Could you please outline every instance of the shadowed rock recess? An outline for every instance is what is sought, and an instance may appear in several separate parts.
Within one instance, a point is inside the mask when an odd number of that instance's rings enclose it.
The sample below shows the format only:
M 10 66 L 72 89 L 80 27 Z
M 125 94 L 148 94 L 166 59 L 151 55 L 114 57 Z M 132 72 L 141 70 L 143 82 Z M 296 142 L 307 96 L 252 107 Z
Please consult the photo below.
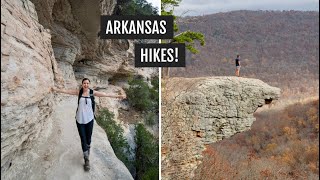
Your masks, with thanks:
M 128 40 L 101 40 L 98 35 L 100 28 L 100 15 L 112 15 L 116 0 L 1 0 L 1 179 L 133 179 L 126 166 L 116 158 L 104 132 L 95 124 L 94 128 L 93 141 L 92 158 L 93 165 L 91 173 L 84 174 L 82 166 L 83 162 L 80 141 L 75 124 L 75 113 L 77 102 L 76 98 L 65 100 L 71 96 L 55 95 L 49 90 L 54 86 L 69 89 L 78 88 L 83 77 L 88 77 L 91 81 L 91 86 L 107 93 L 116 93 L 128 86 L 127 81 L 129 76 L 140 76 L 147 78 L 157 73 L 157 69 L 148 68 L 134 68 L 133 42 Z M 128 106 L 113 98 L 96 98 L 97 109 L 106 107 L 117 116 L 119 107 Z
M 280 88 L 272 87 L 260 80 L 234 77 L 209 77 L 207 78 L 173 78 L 168 80 L 163 83 L 162 96 L 162 129 L 161 133 L 162 143 L 162 179 L 191 179 L 193 176 L 193 172 L 200 163 L 205 145 L 216 142 L 229 137 L 237 133 L 249 130 L 255 119 L 253 115 L 257 108 L 269 103 L 273 100 L 278 99 L 280 95 Z

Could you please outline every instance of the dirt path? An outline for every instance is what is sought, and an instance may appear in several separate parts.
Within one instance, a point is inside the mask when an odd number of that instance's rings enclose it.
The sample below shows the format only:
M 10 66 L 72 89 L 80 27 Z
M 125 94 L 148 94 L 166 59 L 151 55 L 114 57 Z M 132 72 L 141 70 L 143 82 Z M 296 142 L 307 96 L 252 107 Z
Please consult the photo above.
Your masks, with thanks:
M 39 147 L 38 152 L 43 160 L 39 161 L 38 173 L 36 173 L 29 179 L 48 179 L 65 180 L 110 179 L 132 179 L 132 177 L 127 169 L 122 162 L 117 159 L 112 149 L 105 133 L 95 122 L 93 130 L 92 143 L 92 147 L 90 156 L 91 172 L 85 172 L 82 165 L 84 164 L 80 140 L 77 129 L 75 119 L 75 112 L 77 104 L 77 97 L 63 96 L 62 100 L 55 105 L 52 120 L 51 135 L 46 139 L 46 143 Z

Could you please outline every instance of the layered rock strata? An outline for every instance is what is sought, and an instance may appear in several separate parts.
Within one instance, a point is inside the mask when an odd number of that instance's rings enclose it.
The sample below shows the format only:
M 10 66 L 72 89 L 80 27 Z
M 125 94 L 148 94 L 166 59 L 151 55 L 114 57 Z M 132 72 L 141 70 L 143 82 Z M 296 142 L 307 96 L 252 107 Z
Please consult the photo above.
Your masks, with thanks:
M 257 108 L 272 102 L 272 100 L 278 99 L 280 95 L 280 89 L 268 85 L 260 80 L 235 77 L 210 77 L 206 78 L 172 78 L 167 80 L 163 83 L 162 98 L 162 124 L 161 128 L 162 150 L 162 175 L 163 179 L 191 179 L 193 176 L 193 172 L 201 161 L 202 156 L 202 152 L 207 144 L 213 143 L 229 137 L 237 133 L 249 130 L 255 119 L 253 115 Z
M 33 4 L 25 4 L 25 1 L 1 1 L 1 173 L 5 172 L 15 164 L 11 162 L 25 150 L 29 148 L 38 137 L 40 132 L 45 129 L 52 113 L 53 96 L 50 92 L 50 88 L 55 82 L 62 83 L 62 75 L 57 72 L 57 65 L 52 48 L 50 31 L 35 21 L 37 17 Z
M 110 93 L 116 93 L 124 89 L 128 76 L 142 76 L 146 78 L 150 77 L 156 70 L 134 68 L 133 43 L 128 40 L 103 40 L 99 38 L 100 15 L 111 15 L 116 2 L 115 0 L 86 0 L 82 1 L 74 0 L 2 0 L 1 5 L 1 176 L 10 179 L 22 178 L 27 179 L 32 179 L 31 166 L 40 155 L 33 150 L 38 149 L 40 145 L 46 146 L 47 140 L 52 134 L 57 133 L 58 129 L 54 129 L 54 123 L 52 117 L 54 111 L 53 104 L 60 104 L 63 96 L 55 97 L 50 91 L 51 87 L 56 86 L 67 89 L 78 88 L 81 83 L 81 79 L 85 77 L 90 78 L 92 87 Z M 115 99 L 96 98 L 98 108 L 105 107 L 116 113 L 121 104 Z M 73 109 L 66 113 L 73 114 Z M 58 138 L 53 142 L 59 142 Z

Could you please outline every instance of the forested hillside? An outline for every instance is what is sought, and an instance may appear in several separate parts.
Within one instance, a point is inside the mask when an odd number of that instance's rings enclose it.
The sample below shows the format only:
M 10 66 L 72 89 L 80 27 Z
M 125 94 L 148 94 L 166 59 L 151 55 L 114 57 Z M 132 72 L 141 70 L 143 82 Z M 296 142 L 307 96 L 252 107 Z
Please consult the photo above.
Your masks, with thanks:
M 319 99 L 305 104 L 299 103 L 290 106 L 284 109 L 279 111 L 261 112 L 256 115 L 257 122 L 253 123 L 252 130 L 238 134 L 230 138 L 226 139 L 220 142 L 209 145 L 204 153 L 204 162 L 198 167 L 195 179 L 311 179 L 319 179 Z
M 234 60 L 239 52 L 241 59 L 241 76 L 260 79 L 268 83 L 273 86 L 279 87 L 283 90 L 282 97 L 284 98 L 294 94 L 296 96 L 305 94 L 312 95 L 318 94 L 319 86 L 319 12 L 281 11 L 236 11 L 227 13 L 220 13 L 209 15 L 193 17 L 187 17 L 178 19 L 181 31 L 191 30 L 205 34 L 206 42 L 205 46 L 199 46 L 200 53 L 196 55 L 187 54 L 187 68 L 171 68 L 171 76 L 195 77 L 204 76 L 234 76 L 235 64 Z
M 187 66 L 183 68 L 171 68 L 171 76 L 193 77 L 214 76 L 235 76 L 235 58 L 238 53 L 241 57 L 241 70 L 240 75 L 244 77 L 260 79 L 273 86 L 281 88 L 281 96 L 278 102 L 296 102 L 289 106 L 280 106 L 285 108 L 274 108 L 254 114 L 258 121 L 253 123 L 252 129 L 247 132 L 241 133 L 217 143 L 209 145 L 204 153 L 204 161 L 197 169 L 195 179 L 318 179 L 319 175 L 319 100 L 301 102 L 308 97 L 318 97 L 319 87 L 319 12 L 283 11 L 236 11 L 232 12 L 193 17 L 178 18 L 181 31 L 190 30 L 204 33 L 207 41 L 205 46 L 198 46 L 200 53 L 195 55 L 187 53 Z

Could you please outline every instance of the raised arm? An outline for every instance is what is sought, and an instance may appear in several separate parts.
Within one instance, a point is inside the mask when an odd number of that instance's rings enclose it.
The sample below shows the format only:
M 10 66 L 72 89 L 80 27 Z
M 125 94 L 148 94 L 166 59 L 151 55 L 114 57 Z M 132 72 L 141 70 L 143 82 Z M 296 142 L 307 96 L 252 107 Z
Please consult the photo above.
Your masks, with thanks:
M 109 94 L 103 93 L 105 92 L 94 91 L 94 96 L 101 97 L 107 97 L 116 98 L 125 99 L 126 97 L 126 96 L 123 92 L 121 95 Z
M 59 89 L 55 87 L 52 87 L 52 91 L 60 93 L 63 93 L 71 95 L 78 95 L 79 94 L 79 90 L 71 90 Z

